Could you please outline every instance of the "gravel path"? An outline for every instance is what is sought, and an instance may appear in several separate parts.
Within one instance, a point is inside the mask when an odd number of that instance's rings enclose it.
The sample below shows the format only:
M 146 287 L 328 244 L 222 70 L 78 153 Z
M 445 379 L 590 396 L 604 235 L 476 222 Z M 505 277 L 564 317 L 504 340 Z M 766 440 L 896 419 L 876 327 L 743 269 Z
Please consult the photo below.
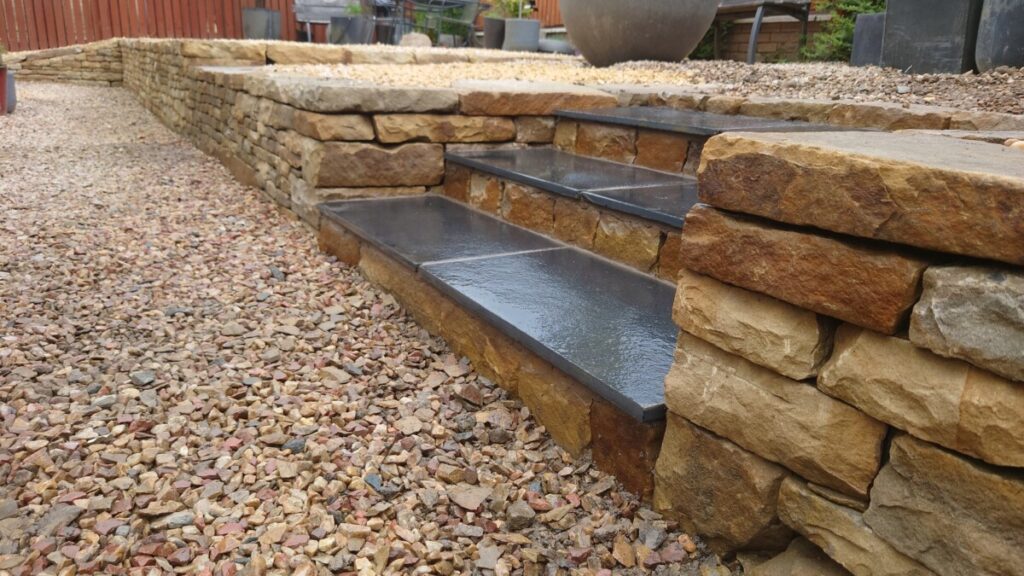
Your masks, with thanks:
M 635 563 L 657 574 L 728 575 L 728 569 L 589 465 L 557 449 L 524 408 L 487 382 L 404 315 L 390 296 L 374 289 L 354 271 L 317 252 L 312 231 L 230 178 L 220 166 L 165 129 L 123 90 L 25 83 L 17 114 L 0 121 L 0 574 L 106 572 L 221 574 L 328 574 L 580 574 L 641 573 Z

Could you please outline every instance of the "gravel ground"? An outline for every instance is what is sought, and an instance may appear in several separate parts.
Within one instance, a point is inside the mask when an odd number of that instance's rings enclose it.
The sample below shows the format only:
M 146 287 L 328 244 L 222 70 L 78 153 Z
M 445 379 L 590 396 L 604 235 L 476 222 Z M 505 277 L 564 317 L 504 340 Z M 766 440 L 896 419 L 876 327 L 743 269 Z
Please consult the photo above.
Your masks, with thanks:
M 872 67 L 853 67 L 835 63 L 767 64 L 750 65 L 731 61 L 690 61 L 679 63 L 632 62 L 602 69 L 588 66 L 580 60 L 568 60 L 563 62 L 527 62 L 503 64 L 444 64 L 412 66 L 382 65 L 335 66 L 331 65 L 280 67 L 276 70 L 325 77 L 341 77 L 392 85 L 450 86 L 453 81 L 464 79 L 501 79 L 546 80 L 586 84 L 618 84 L 622 83 L 678 85 L 718 94 L 888 102 L 945 106 L 968 110 L 982 110 L 1020 114 L 1024 113 L 1024 69 L 1001 69 L 983 74 L 952 75 L 948 74 L 926 75 L 905 74 L 897 70 Z
M 409 319 L 390 296 L 371 287 L 358 273 L 317 252 L 312 231 L 236 182 L 216 163 L 164 128 L 123 90 L 25 83 L 17 114 L 0 119 L 0 559 L 0 574 L 106 572 L 217 574 L 611 574 L 730 574 L 715 557 L 620 489 L 612 479 L 556 447 L 523 406 L 506 396 Z

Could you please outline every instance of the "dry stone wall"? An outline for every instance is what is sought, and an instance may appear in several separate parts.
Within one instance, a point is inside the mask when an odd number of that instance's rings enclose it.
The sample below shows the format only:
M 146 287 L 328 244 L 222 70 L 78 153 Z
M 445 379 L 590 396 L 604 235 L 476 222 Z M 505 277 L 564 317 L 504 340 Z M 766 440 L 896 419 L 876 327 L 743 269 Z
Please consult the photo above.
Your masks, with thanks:
M 55 81 L 89 85 L 118 86 L 122 84 L 123 67 L 120 40 L 108 40 L 91 44 L 36 51 L 7 54 L 2 57 L 3 62 L 13 71 L 19 81 Z

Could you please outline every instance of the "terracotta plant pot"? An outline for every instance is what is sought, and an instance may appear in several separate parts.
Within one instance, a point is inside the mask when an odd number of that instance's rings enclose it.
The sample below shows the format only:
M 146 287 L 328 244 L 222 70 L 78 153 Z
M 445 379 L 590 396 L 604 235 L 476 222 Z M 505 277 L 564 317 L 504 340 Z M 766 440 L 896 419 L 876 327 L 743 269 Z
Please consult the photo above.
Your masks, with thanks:
M 621 62 L 639 60 L 680 61 L 690 54 L 698 45 L 712 24 L 719 4 L 717 0 L 560 0 L 560 9 L 570 40 L 588 61 L 595 66 L 607 66 Z

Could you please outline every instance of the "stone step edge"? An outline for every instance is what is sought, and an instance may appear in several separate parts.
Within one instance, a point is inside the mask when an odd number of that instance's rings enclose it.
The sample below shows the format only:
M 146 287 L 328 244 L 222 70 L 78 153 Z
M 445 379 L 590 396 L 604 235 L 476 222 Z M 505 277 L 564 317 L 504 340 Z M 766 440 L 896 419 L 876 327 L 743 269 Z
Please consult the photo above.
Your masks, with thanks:
M 656 213 L 639 205 L 609 198 L 601 193 L 625 188 L 609 188 L 577 193 L 559 185 L 543 179 L 512 173 L 492 166 L 486 162 L 454 152 L 445 152 L 445 160 L 454 164 L 494 176 L 500 179 L 520 183 L 562 197 L 581 201 L 606 210 L 623 214 L 676 230 L 682 230 L 684 219 Z M 586 159 L 613 164 L 618 164 L 638 170 L 659 173 L 659 171 L 587 156 Z M 632 190 L 652 189 L 665 186 L 664 183 L 631 187 Z M 696 181 L 694 177 L 672 174 L 683 180 Z
M 647 409 L 615 391 L 612 387 L 599 383 L 593 386 L 587 381 L 595 379 L 571 366 L 570 362 L 562 361 L 562 356 L 528 337 L 505 321 L 478 312 L 466 302 L 466 298 L 442 281 L 429 274 L 424 274 L 422 268 L 431 264 L 450 262 L 452 260 L 429 261 L 416 265 L 409 262 L 388 246 L 376 240 L 357 226 L 352 225 L 326 209 L 329 203 L 321 203 L 318 207 L 322 218 L 349 233 L 398 264 L 413 271 L 416 277 L 427 283 L 460 307 L 489 325 L 578 382 L 590 391 L 623 412 L 640 424 L 653 424 L 665 421 L 667 410 L 663 401 L 659 406 Z M 674 288 L 674 284 L 652 275 L 644 273 L 619 262 L 552 238 L 550 239 L 558 246 L 542 250 L 571 250 L 605 262 L 628 273 L 643 276 Z M 485 256 L 475 256 L 467 258 L 475 260 L 513 256 L 521 253 L 515 251 Z M 495 216 L 445 197 L 466 209 L 490 218 Z M 622 400 L 635 405 L 640 417 L 619 406 Z M 335 202 L 361 202 L 362 198 Z M 404 198 L 422 198 L 422 196 L 408 196 Z M 502 221 L 506 224 L 522 228 L 510 223 Z M 532 234 L 536 232 L 523 228 Z M 398 200 L 404 197 L 393 197 Z
M 751 131 L 759 132 L 822 131 L 831 131 L 839 128 L 825 124 L 817 124 L 800 120 L 793 120 L 737 114 L 725 114 L 693 109 L 680 109 L 667 106 L 621 106 L 613 109 L 559 109 L 554 112 L 555 118 L 598 124 L 606 124 L 676 134 L 686 137 L 692 141 L 702 142 L 721 133 Z M 698 127 L 684 122 L 673 124 L 667 121 L 652 120 L 622 116 L 613 112 L 622 108 L 651 108 L 670 113 L 676 113 L 680 116 L 689 116 L 693 115 L 720 118 L 724 121 L 736 122 L 741 119 L 778 125 L 753 126 L 743 128 L 719 129 Z

